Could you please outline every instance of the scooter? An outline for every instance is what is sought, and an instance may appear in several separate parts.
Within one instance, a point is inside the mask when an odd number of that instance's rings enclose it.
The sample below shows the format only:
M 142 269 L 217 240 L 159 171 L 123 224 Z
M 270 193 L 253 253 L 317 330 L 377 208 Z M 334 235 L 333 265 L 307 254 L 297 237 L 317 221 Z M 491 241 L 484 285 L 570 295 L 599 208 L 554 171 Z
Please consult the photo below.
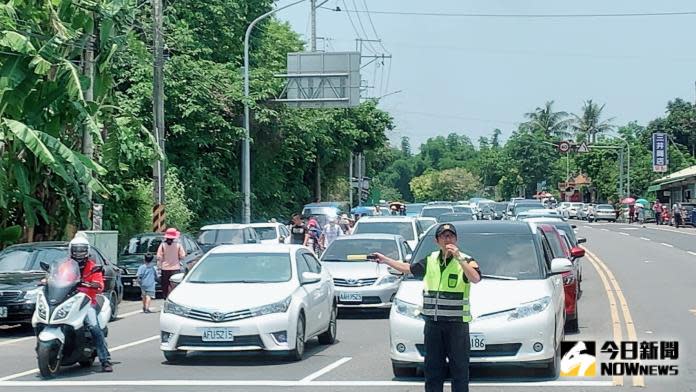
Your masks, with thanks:
M 80 269 L 77 263 L 71 259 L 57 261 L 51 264 L 41 262 L 41 268 L 49 273 L 43 287 L 37 297 L 37 304 L 32 319 L 32 323 L 37 339 L 36 350 L 39 370 L 42 378 L 52 378 L 57 375 L 61 366 L 69 366 L 78 363 L 82 367 L 91 367 L 97 355 L 96 348 L 86 322 L 88 308 L 91 306 L 89 297 L 76 289 L 82 285 Z M 109 334 L 107 324 L 110 318 L 111 306 L 109 300 L 98 294 L 97 299 L 97 319 L 105 337 Z M 102 268 L 97 266 L 93 272 L 97 272 Z

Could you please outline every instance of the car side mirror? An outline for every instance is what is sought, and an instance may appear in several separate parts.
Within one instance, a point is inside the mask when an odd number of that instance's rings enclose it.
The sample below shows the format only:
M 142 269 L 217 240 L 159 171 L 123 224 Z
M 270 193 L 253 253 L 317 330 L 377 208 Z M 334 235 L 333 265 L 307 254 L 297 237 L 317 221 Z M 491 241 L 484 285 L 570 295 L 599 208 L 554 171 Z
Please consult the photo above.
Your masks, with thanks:
M 321 275 L 317 273 L 309 272 L 303 272 L 301 282 L 303 285 L 306 284 L 316 283 L 320 281 L 321 279 Z
M 246 242 L 250 244 L 252 244 L 256 243 L 256 240 L 253 238 L 248 238 Z
M 183 281 L 185 274 L 183 273 L 178 273 L 176 274 L 175 274 L 170 277 L 170 281 L 175 284 L 179 284 Z
M 102 266 L 94 266 L 91 271 L 91 273 L 99 273 L 104 271 Z
M 577 225 L 573 224 L 570 226 L 574 229 L 578 228 L 577 227 Z
M 573 247 L 571 250 L 571 256 L 574 258 L 581 258 L 585 256 L 585 250 L 579 247 Z
M 410 262 L 412 260 L 413 254 L 409 253 L 408 255 L 407 253 L 404 259 L 405 262 Z
M 278 243 L 283 243 L 285 242 L 285 238 L 284 236 L 280 236 L 278 240 L 280 242 Z
M 40 262 L 40 268 L 44 271 L 48 272 L 50 268 L 49 264 L 45 262 L 41 261 L 43 262 Z
M 578 244 L 582 244 L 587 242 L 587 240 L 588 239 L 584 238 L 581 237 L 577 239 L 578 243 Z
M 572 269 L 572 262 L 565 258 L 556 258 L 551 261 L 550 275 L 554 275 L 561 274 L 566 272 L 570 272 Z

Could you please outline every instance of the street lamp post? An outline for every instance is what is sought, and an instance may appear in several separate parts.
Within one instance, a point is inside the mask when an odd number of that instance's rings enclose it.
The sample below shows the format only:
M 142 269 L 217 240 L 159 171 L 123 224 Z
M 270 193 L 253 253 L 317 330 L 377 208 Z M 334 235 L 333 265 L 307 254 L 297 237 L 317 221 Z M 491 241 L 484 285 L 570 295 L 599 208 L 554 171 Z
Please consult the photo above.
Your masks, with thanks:
M 250 98 L 249 77 L 249 41 L 252 29 L 258 22 L 284 9 L 305 1 L 306 0 L 299 0 L 265 13 L 253 20 L 246 30 L 244 45 L 244 127 L 245 131 L 242 152 L 242 188 L 244 200 L 243 203 L 243 223 L 249 224 L 251 212 L 250 205 L 250 115 L 249 102 Z
M 631 165 L 630 156 L 630 145 L 628 141 L 622 137 L 617 135 L 617 138 L 621 140 L 626 144 L 627 150 L 627 192 L 626 196 L 629 197 L 631 196 L 630 177 L 630 169 Z

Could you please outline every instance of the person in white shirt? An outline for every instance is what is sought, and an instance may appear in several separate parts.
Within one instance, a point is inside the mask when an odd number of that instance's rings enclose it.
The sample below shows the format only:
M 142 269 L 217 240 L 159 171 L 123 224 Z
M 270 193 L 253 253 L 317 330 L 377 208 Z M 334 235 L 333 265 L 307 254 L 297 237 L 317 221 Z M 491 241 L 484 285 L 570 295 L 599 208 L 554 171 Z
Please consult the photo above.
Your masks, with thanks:
M 329 223 L 323 227 L 322 240 L 323 248 L 325 249 L 339 236 L 345 234 L 341 228 L 337 223 L 337 217 L 333 217 L 329 219 Z

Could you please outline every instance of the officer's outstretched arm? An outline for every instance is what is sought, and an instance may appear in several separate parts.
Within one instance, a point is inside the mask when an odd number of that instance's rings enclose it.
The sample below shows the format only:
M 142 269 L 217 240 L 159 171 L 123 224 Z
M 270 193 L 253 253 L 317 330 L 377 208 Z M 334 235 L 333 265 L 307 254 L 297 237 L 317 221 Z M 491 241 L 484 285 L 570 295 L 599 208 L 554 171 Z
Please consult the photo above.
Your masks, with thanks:
M 409 263 L 397 261 L 377 252 L 371 254 L 373 260 L 379 263 L 387 264 L 387 265 L 404 274 L 408 274 L 411 272 Z

